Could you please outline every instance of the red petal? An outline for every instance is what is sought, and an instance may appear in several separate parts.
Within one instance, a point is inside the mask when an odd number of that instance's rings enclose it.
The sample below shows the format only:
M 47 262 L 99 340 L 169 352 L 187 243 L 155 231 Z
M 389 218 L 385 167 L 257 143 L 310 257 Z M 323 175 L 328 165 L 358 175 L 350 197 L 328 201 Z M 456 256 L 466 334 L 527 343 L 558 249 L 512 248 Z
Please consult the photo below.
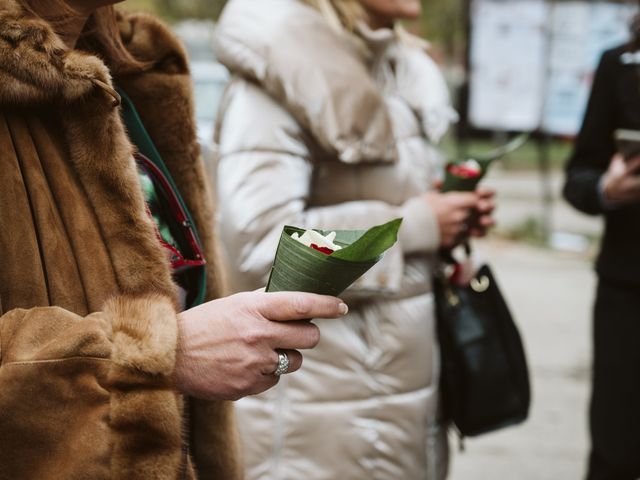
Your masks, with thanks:
M 311 243 L 313 244 L 309 245 L 314 249 L 328 255 L 332 254 L 335 251 L 327 247 L 320 247 L 316 244 Z
M 451 164 L 447 169 L 448 172 L 453 175 L 458 177 L 467 179 L 470 178 L 476 178 L 481 175 L 481 170 L 467 168 L 463 166 L 459 165 Z
M 462 273 L 462 265 L 459 263 L 455 263 L 453 267 L 453 270 L 449 278 L 449 281 L 454 284 L 458 285 L 460 281 L 460 277 Z

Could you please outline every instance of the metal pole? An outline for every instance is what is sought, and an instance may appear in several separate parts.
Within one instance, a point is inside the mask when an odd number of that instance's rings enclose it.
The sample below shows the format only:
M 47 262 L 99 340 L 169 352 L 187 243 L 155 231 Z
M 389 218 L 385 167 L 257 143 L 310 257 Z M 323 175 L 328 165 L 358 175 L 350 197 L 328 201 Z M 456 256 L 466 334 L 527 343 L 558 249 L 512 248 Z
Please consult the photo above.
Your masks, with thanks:
M 553 230 L 553 203 L 554 199 L 551 175 L 551 150 L 552 136 L 547 133 L 543 133 L 537 142 L 538 150 L 538 161 L 541 186 L 541 205 L 540 228 L 540 233 L 546 245 L 548 244 Z
M 551 235 L 553 230 L 553 206 L 554 198 L 551 174 L 551 154 L 552 134 L 545 130 L 544 121 L 544 110 L 539 132 L 540 136 L 537 142 L 538 148 L 538 167 L 539 171 L 541 192 L 540 233 L 544 240 L 545 244 L 549 244 Z M 551 66 L 550 59 L 553 40 L 553 31 L 550 27 L 547 31 L 546 74 L 546 79 L 543 98 L 545 99 L 548 92 L 550 73 L 551 75 Z M 553 22 L 554 8 L 557 0 L 551 0 L 549 3 L 549 22 Z
M 458 135 L 457 150 L 458 158 L 466 158 L 468 154 L 469 131 L 470 129 L 468 112 L 469 112 L 470 85 L 471 63 L 470 54 L 471 56 L 471 35 L 472 21 L 471 16 L 472 0 L 464 0 L 462 12 L 463 16 L 465 36 L 465 45 L 463 65 L 465 73 L 465 80 L 459 91 L 459 103 L 460 123 L 457 130 Z

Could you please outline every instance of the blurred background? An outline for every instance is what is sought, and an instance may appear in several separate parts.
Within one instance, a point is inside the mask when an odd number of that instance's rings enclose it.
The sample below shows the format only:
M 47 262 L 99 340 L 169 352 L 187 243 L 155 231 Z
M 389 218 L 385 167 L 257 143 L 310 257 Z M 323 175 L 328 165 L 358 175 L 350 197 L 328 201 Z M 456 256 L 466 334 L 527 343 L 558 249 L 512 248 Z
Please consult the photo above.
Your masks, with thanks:
M 591 312 L 595 283 L 592 264 L 602 228 L 600 218 L 583 216 L 561 200 L 562 169 L 571 149 L 572 140 L 580 127 L 595 67 L 602 51 L 627 40 L 629 20 L 638 10 L 638 2 L 518 0 L 425 0 L 422 20 L 406 25 L 407 29 L 431 41 L 431 53 L 445 72 L 462 121 L 444 142 L 444 149 L 451 158 L 465 157 L 490 150 L 520 132 L 530 132 L 529 143 L 494 166 L 485 183 L 498 191 L 497 229 L 485 240 L 479 242 L 478 251 L 490 260 L 523 333 L 531 368 L 534 398 L 530 419 L 524 425 L 465 441 L 465 452 L 458 453 L 458 444 L 452 436 L 452 480 L 479 480 L 501 478 L 524 480 L 558 480 L 583 478 L 587 451 L 587 418 L 591 349 Z M 127 9 L 153 11 L 170 21 L 187 46 L 192 62 L 196 94 L 199 135 L 208 167 L 213 167 L 211 138 L 218 102 L 229 76 L 224 68 L 216 62 L 211 47 L 214 24 L 224 6 L 224 0 L 129 0 L 124 4 Z

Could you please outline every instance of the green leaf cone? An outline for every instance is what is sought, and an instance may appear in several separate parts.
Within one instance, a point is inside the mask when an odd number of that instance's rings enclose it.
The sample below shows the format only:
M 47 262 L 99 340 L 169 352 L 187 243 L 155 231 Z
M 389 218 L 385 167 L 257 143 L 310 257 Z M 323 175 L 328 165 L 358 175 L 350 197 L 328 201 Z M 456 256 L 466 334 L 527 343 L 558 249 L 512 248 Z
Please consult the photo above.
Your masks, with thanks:
M 290 226 L 284 226 L 266 290 L 267 292 L 286 291 L 298 291 L 337 296 L 379 261 L 383 253 L 397 241 L 397 235 L 402 219 L 396 219 L 386 224 L 374 227 L 366 231 L 348 230 L 336 231 L 335 243 L 344 247 L 329 256 L 295 240 L 290 236 L 295 232 L 302 234 L 305 230 Z M 318 231 L 324 235 L 330 232 Z
M 487 173 L 490 166 L 494 161 L 508 154 L 513 152 L 523 146 L 529 138 L 528 134 L 524 133 L 516 137 L 507 143 L 487 153 L 470 157 L 478 162 L 481 168 L 481 174 L 475 178 L 463 178 L 452 175 L 449 171 L 445 171 L 445 176 L 441 190 L 442 192 L 459 191 L 471 192 L 476 190 L 477 186 Z M 464 160 L 457 160 L 449 164 L 459 164 L 464 162 Z
M 460 191 L 467 192 L 471 192 L 475 191 L 479 183 L 485 175 L 491 162 L 492 161 L 477 161 L 481 168 L 481 172 L 479 176 L 474 178 L 464 178 L 453 175 L 447 169 L 445 172 L 445 178 L 441 190 L 443 192 Z M 462 161 L 457 162 L 451 162 L 454 164 L 462 163 Z

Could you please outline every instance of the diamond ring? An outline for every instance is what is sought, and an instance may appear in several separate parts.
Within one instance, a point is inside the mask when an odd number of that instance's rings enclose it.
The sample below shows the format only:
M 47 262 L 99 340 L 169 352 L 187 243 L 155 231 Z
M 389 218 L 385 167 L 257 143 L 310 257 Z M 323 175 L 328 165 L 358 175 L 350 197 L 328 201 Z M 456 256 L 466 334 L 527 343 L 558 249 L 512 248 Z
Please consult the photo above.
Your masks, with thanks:
M 278 352 L 278 365 L 275 371 L 274 370 L 274 375 L 279 376 L 287 373 L 289 368 L 290 362 L 288 357 L 286 353 L 282 352 Z

